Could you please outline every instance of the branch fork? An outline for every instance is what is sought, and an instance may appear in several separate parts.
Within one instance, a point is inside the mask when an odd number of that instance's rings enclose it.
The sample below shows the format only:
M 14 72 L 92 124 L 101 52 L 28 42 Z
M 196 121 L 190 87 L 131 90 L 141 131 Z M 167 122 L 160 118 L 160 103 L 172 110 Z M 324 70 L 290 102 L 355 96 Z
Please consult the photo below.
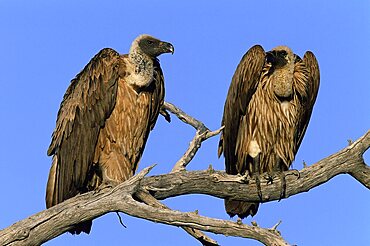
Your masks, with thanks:
M 211 131 L 201 122 L 183 112 L 171 103 L 165 103 L 160 113 L 170 118 L 166 110 L 176 115 L 179 119 L 195 128 L 196 133 L 188 148 L 169 174 L 145 177 L 155 165 L 146 168 L 125 182 L 113 188 L 82 194 L 16 223 L 0 231 L 0 245 L 39 245 L 69 230 L 73 225 L 86 220 L 91 220 L 110 212 L 122 212 L 129 215 L 160 223 L 181 227 L 190 235 L 204 245 L 219 245 L 216 241 L 206 235 L 201 231 L 206 231 L 219 234 L 255 239 L 266 245 L 288 245 L 277 229 L 281 221 L 270 228 L 261 228 L 255 223 L 250 226 L 243 224 L 241 220 L 237 222 L 215 219 L 202 216 L 195 212 L 181 212 L 172 210 L 164 205 L 159 200 L 186 194 L 205 194 L 221 198 L 231 198 L 235 200 L 254 202 L 266 202 L 280 199 L 280 179 L 276 178 L 272 183 L 262 182 L 261 187 L 264 195 L 261 201 L 256 188 L 255 180 L 247 176 L 229 175 L 223 172 L 214 170 L 211 166 L 208 170 L 200 171 L 185 172 L 186 168 L 200 147 L 202 142 L 220 133 L 223 128 Z M 326 182 L 338 174 L 347 173 L 353 177 L 370 190 L 370 167 L 365 164 L 363 157 L 364 152 L 370 147 L 370 130 L 365 135 L 353 142 L 349 146 L 326 158 L 310 166 L 305 167 L 299 172 L 300 178 L 295 177 L 296 171 L 292 170 L 285 172 L 286 178 L 286 197 L 307 191 Z

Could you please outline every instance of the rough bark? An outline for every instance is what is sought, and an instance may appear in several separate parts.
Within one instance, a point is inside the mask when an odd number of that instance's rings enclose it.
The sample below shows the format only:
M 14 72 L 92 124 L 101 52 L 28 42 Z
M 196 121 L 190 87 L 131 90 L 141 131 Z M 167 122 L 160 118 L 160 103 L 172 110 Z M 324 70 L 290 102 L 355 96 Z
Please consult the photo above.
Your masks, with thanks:
M 190 162 L 204 140 L 219 133 L 221 129 L 212 132 L 199 121 L 189 116 L 171 104 L 166 104 L 165 109 L 175 114 L 186 123 L 191 125 L 197 130 L 196 135 L 184 155 L 177 163 L 173 171 L 169 174 L 148 177 L 144 177 L 152 167 L 147 168 L 127 181 L 111 189 L 104 189 L 98 192 L 91 192 L 79 195 L 53 207 L 31 216 L 0 231 L 0 245 L 39 245 L 69 230 L 73 225 L 83 221 L 94 219 L 107 213 L 119 211 L 129 215 L 160 223 L 182 227 L 188 233 L 205 245 L 218 245 L 215 241 L 205 235 L 200 231 L 205 231 L 232 236 L 255 239 L 266 245 L 288 245 L 277 230 L 278 223 L 273 227 L 269 229 L 246 225 L 242 223 L 216 219 L 201 216 L 196 213 L 187 213 L 171 210 L 157 200 L 187 194 L 205 194 L 221 198 L 230 198 L 245 201 L 256 202 L 266 202 L 280 199 L 280 191 L 281 187 L 280 178 L 274 178 L 272 183 L 267 182 L 261 182 L 262 200 L 258 197 L 255 181 L 247 176 L 228 175 L 223 172 L 210 169 L 203 171 L 197 171 L 189 172 L 185 171 L 186 165 Z M 370 167 L 365 164 L 363 155 L 370 145 L 370 130 L 367 133 L 349 146 L 338 152 L 314 164 L 299 171 L 294 170 L 286 172 L 286 197 L 305 192 L 326 182 L 338 174 L 349 174 L 370 190 Z
M 143 180 L 142 184 L 156 199 L 162 199 L 187 194 L 205 194 L 215 196 L 221 198 L 229 198 L 246 201 L 255 202 L 260 202 L 255 182 L 255 180 L 247 176 L 233 175 L 228 175 L 224 172 L 210 169 L 205 171 L 184 172 L 148 177 Z M 299 171 L 293 170 L 285 172 L 286 178 L 286 198 L 299 193 L 305 192 L 328 181 L 336 175 L 348 173 L 366 187 L 370 190 L 370 167 L 366 165 L 363 158 L 363 153 L 370 147 L 370 130 L 365 135 L 349 146 L 334 154 L 323 159 L 318 162 Z M 262 175 L 261 180 L 266 180 L 266 182 L 261 182 L 262 196 L 262 202 L 266 202 L 280 199 L 280 192 L 281 182 L 279 177 L 274 178 L 272 184 L 267 182 L 268 177 Z M 248 190 L 248 192 L 239 192 L 244 191 Z

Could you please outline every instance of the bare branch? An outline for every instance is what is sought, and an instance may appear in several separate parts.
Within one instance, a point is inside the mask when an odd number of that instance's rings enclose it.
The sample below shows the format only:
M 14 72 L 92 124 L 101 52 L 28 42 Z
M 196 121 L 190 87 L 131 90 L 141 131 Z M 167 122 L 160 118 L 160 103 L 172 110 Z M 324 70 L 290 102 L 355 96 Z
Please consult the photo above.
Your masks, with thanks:
M 209 138 L 217 135 L 222 131 L 223 127 L 222 127 L 217 130 L 213 131 L 206 130 L 203 132 L 197 131 L 195 136 L 190 143 L 188 148 L 185 153 L 176 163 L 174 167 L 171 172 L 172 173 L 186 170 L 186 167 L 190 162 L 193 158 L 200 147 L 202 142 Z
M 362 184 L 369 189 L 370 189 L 370 167 L 368 166 L 364 163 L 361 164 L 363 165 L 360 165 L 355 169 L 349 172 L 351 176 L 352 176 Z
M 251 179 L 247 176 L 231 175 L 211 169 L 205 171 L 183 172 L 175 172 L 180 170 L 184 170 L 199 148 L 202 141 L 218 134 L 222 129 L 211 132 L 204 124 L 185 113 L 170 103 L 164 103 L 163 114 L 169 116 L 166 110 L 174 114 L 184 122 L 193 126 L 196 130 L 196 134 L 184 156 L 177 162 L 172 173 L 164 175 L 144 177 L 154 166 L 146 168 L 135 176 L 123 183 L 113 188 L 104 189 L 98 192 L 91 192 L 76 196 L 64 202 L 16 223 L 0 231 L 0 245 L 39 245 L 69 230 L 76 224 L 84 221 L 91 220 L 110 212 L 122 212 L 132 216 L 170 225 L 183 227 L 186 231 L 205 245 L 218 245 L 215 241 L 205 236 L 201 231 L 205 231 L 227 235 L 255 239 L 266 245 L 288 245 L 277 230 L 278 223 L 270 229 L 259 228 L 257 224 L 253 226 L 244 225 L 241 221 L 235 222 L 216 219 L 201 216 L 196 213 L 187 213 L 171 210 L 156 200 L 186 194 L 206 194 L 217 197 L 252 202 L 266 202 L 280 199 L 280 178 L 274 178 L 272 185 L 261 181 L 261 187 L 263 195 L 261 201 L 256 188 L 255 179 Z M 348 173 L 370 190 L 370 167 L 365 164 L 363 155 L 370 145 L 370 130 L 365 135 L 342 150 L 316 163 L 301 170 L 298 177 L 296 171 L 286 171 L 286 197 L 307 191 L 326 182 L 338 174 Z M 133 198 L 138 198 L 146 203 L 139 202 Z M 259 180 L 263 181 L 263 175 Z
M 176 115 L 179 119 L 185 123 L 190 125 L 196 129 L 197 130 L 202 132 L 208 130 L 209 130 L 202 122 L 187 114 L 183 111 L 174 105 L 168 102 L 164 102 L 164 105 L 162 106 L 162 110 L 167 110 L 172 113 Z
M 370 145 L 370 131 L 367 132 L 367 133 L 355 142 L 348 147 L 348 148 L 352 149 L 353 148 L 357 155 L 357 158 L 362 160 L 362 163 L 351 170 L 348 173 L 362 184 L 369 189 L 370 189 L 370 167 L 366 165 L 363 158 L 363 154 L 369 149 Z
M 16 223 L 0 232 L 0 245 L 39 245 L 69 230 L 75 224 L 101 216 L 109 212 L 119 211 L 132 216 L 146 219 L 155 222 L 207 231 L 219 234 L 255 239 L 267 245 L 288 245 L 276 230 L 266 229 L 254 226 L 250 226 L 232 222 L 204 217 L 194 213 L 184 213 L 161 207 L 153 207 L 136 201 L 132 196 L 138 190 L 138 186 L 142 181 L 142 177 L 150 169 L 147 168 L 134 177 L 112 189 L 106 189 L 99 192 L 91 192 L 80 195 L 67 200 L 57 205 Z
M 160 209 L 146 205 L 138 205 L 132 204 L 132 206 L 140 206 L 140 209 L 128 211 L 128 214 L 135 217 L 144 218 L 156 222 L 177 226 L 183 226 L 194 228 L 200 230 L 212 232 L 217 234 L 221 234 L 229 236 L 234 236 L 255 239 L 266 245 L 288 245 L 276 230 L 266 229 L 255 226 L 250 226 L 230 221 L 209 218 L 207 217 L 201 216 L 195 213 L 186 213 L 175 211 L 168 209 Z
M 144 179 L 141 184 L 157 199 L 162 199 L 187 194 L 205 194 L 222 198 L 231 198 L 237 200 L 256 202 L 266 202 L 280 199 L 281 182 L 279 177 L 274 178 L 273 183 L 261 182 L 261 187 L 263 196 L 261 201 L 258 194 L 256 186 L 255 179 L 251 179 L 247 176 L 235 175 L 228 175 L 224 172 L 209 170 L 204 171 L 182 172 L 150 177 Z M 293 170 L 285 172 L 286 178 L 286 197 L 307 191 L 326 182 L 337 175 L 348 173 L 354 177 L 367 188 L 370 189 L 370 167 L 365 164 L 362 155 L 370 147 L 370 131 L 363 136 L 351 145 L 332 155 L 314 164 L 303 169 L 299 173 L 299 177 L 297 177 L 297 171 Z M 262 176 L 260 181 L 264 180 L 264 176 Z M 242 190 L 247 192 L 239 192 Z
M 115 194 L 120 193 L 116 199 L 122 200 L 123 202 L 127 199 L 132 199 L 131 195 L 138 190 L 138 186 L 143 178 L 155 165 L 142 169 L 142 171 L 125 182 L 113 188 L 107 188 L 97 192 L 90 192 L 79 195 L 67 200 L 64 202 L 36 214 L 14 224 L 0 231 L 0 245 L 39 245 L 56 237 L 71 229 L 74 225 L 84 221 L 96 218 L 110 212 L 121 211 L 118 209 L 111 209 L 109 206 L 110 200 Z
M 219 244 L 214 240 L 210 238 L 199 230 L 191 228 L 192 227 L 182 227 L 185 231 L 199 241 L 202 245 L 209 246 L 218 246 Z M 146 191 L 139 191 L 134 195 L 137 197 L 142 201 L 149 205 L 153 207 L 165 209 L 169 209 L 168 207 L 161 203 Z
M 192 117 L 171 103 L 165 102 L 161 109 L 167 113 L 167 110 L 177 116 L 180 120 L 186 124 L 190 125 L 195 128 L 196 132 L 194 137 L 191 141 L 188 148 L 185 153 L 176 163 L 171 172 L 172 173 L 186 170 L 186 166 L 191 162 L 201 145 L 201 143 L 209 138 L 213 137 L 217 135 L 221 132 L 224 127 L 222 127 L 214 131 L 210 131 L 202 122 Z
M 277 227 L 283 222 L 281 220 L 275 224 L 271 229 L 273 230 L 277 230 Z
M 207 194 L 222 198 L 231 197 L 235 199 L 247 201 L 259 201 L 254 181 L 242 176 L 228 175 L 219 171 L 210 171 L 180 172 L 164 175 L 149 177 L 143 177 L 151 167 L 145 169 L 137 175 L 125 182 L 112 189 L 107 189 L 100 192 L 90 192 L 73 198 L 28 218 L 0 231 L 0 245 L 38 245 L 70 229 L 74 224 L 101 216 L 109 212 L 118 211 L 137 217 L 143 218 L 153 221 L 178 226 L 183 226 L 210 232 L 256 239 L 267 245 L 287 245 L 275 229 L 264 229 L 257 226 L 249 226 L 238 223 L 208 218 L 192 213 L 183 213 L 166 209 L 149 206 L 134 200 L 131 195 L 141 189 L 148 189 L 157 200 L 184 194 L 197 193 Z M 363 161 L 362 154 L 370 147 L 370 131 L 351 145 L 335 154 L 328 157 L 311 166 L 304 168 L 300 173 L 300 178 L 290 175 L 293 171 L 287 171 L 287 196 L 307 191 L 327 181 L 339 173 L 349 173 L 367 187 L 369 186 L 369 168 Z M 265 181 L 261 183 L 264 202 L 279 199 L 280 189 L 279 179 L 275 179 L 273 184 L 267 185 Z
M 186 166 L 188 165 L 195 155 L 200 147 L 202 142 L 212 137 L 218 135 L 222 131 L 223 127 L 219 128 L 219 129 L 214 131 L 210 131 L 202 122 L 188 115 L 180 109 L 171 103 L 165 102 L 163 106 L 162 105 L 162 110 L 167 112 L 167 110 L 176 115 L 179 119 L 185 123 L 190 125 L 196 129 L 196 133 L 184 155 L 177 161 L 171 172 L 172 173 L 186 170 Z

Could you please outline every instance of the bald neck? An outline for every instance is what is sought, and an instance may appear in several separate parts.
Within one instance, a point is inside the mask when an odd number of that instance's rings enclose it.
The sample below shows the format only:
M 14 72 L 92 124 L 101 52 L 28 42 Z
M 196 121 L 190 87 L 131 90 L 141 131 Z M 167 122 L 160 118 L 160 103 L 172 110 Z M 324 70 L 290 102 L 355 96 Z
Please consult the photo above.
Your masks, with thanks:
M 147 55 L 143 52 L 142 51 L 139 46 L 137 40 L 134 40 L 133 44 L 131 46 L 129 53 L 129 62 L 131 63 L 132 67 L 132 72 L 127 80 L 128 83 L 137 87 L 142 88 L 140 87 L 145 87 L 149 85 L 153 79 L 153 73 L 154 69 L 153 64 L 153 59 Z

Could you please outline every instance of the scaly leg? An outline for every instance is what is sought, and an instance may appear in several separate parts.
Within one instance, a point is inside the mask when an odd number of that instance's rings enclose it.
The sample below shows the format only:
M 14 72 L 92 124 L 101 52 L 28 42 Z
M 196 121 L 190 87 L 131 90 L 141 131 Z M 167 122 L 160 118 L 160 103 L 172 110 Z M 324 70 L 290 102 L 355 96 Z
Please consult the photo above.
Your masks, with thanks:
M 283 198 L 287 197 L 286 196 L 286 182 L 285 175 L 282 170 L 281 172 L 280 170 L 279 175 L 281 183 L 281 188 L 279 201 Z
M 281 184 L 280 196 L 279 201 L 283 198 L 287 197 L 286 196 L 286 181 L 284 171 L 284 165 L 281 160 L 277 163 L 278 164 L 274 166 L 272 171 L 268 173 L 267 174 L 266 181 L 267 179 L 267 184 L 273 184 L 273 181 L 276 176 L 278 176 L 280 180 Z
M 111 179 L 106 175 L 106 171 L 101 169 L 99 169 L 100 182 L 101 182 L 99 186 L 95 189 L 95 193 L 97 193 L 105 189 L 113 188 L 114 187 L 118 185 L 119 183 L 118 181 Z
M 283 198 L 287 197 L 286 196 L 286 181 L 284 172 L 284 168 L 285 164 L 280 160 L 278 164 L 274 167 L 276 175 L 278 175 L 280 179 L 281 185 L 280 196 L 279 201 Z
M 273 181 L 276 176 L 278 176 L 281 182 L 281 188 L 279 201 L 283 198 L 287 197 L 286 196 L 286 176 L 291 175 L 293 175 L 297 177 L 298 180 L 300 177 L 300 173 L 298 170 L 294 169 L 292 169 L 293 172 L 286 174 L 283 172 L 287 171 L 285 167 L 287 167 L 281 162 L 283 161 L 279 161 L 278 165 L 274 166 L 273 171 L 267 173 L 267 176 L 265 176 L 266 181 L 267 179 L 267 184 L 273 184 Z
M 260 155 L 259 153 L 256 157 L 252 158 L 252 166 L 253 174 L 255 179 L 258 195 L 261 201 L 262 201 L 262 193 L 260 181 Z

